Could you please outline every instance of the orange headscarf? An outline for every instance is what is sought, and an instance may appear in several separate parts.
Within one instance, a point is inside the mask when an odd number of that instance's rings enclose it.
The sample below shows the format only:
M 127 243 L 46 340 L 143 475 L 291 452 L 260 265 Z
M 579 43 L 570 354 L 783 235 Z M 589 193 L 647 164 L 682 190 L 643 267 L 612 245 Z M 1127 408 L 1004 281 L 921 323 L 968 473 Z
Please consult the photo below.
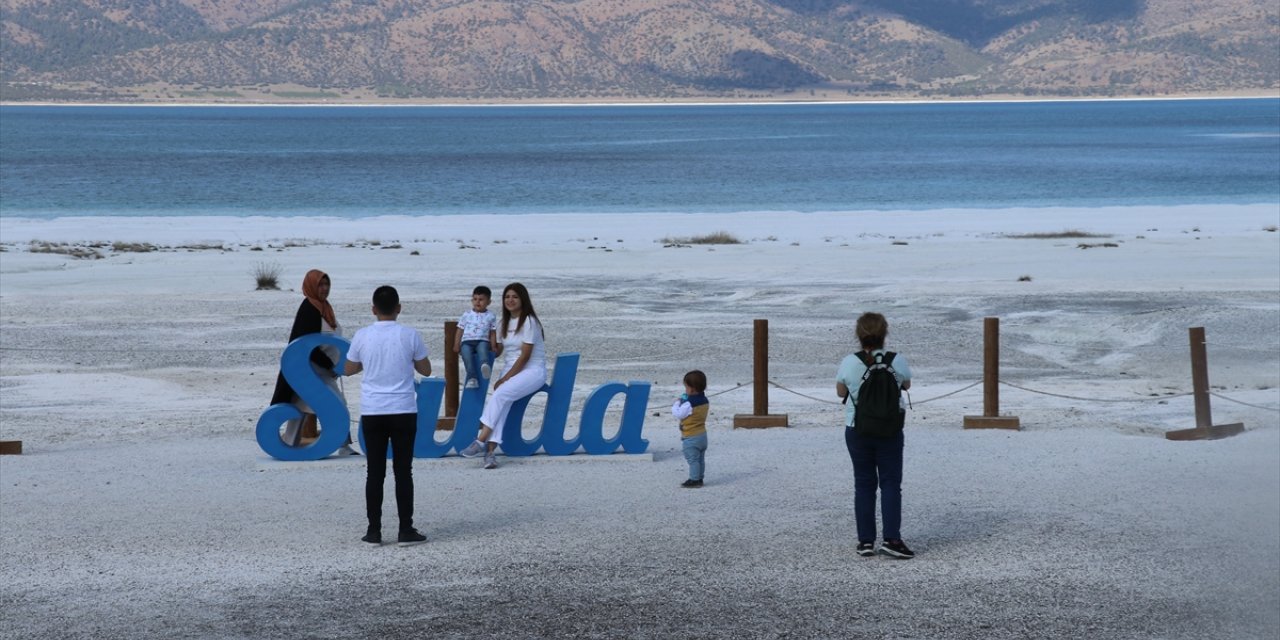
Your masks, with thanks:
M 307 300 L 319 311 L 324 319 L 332 327 L 337 328 L 336 317 L 333 308 L 327 300 L 320 297 L 319 288 L 321 280 L 329 277 L 323 272 L 313 268 L 305 275 L 302 287 L 302 291 Z

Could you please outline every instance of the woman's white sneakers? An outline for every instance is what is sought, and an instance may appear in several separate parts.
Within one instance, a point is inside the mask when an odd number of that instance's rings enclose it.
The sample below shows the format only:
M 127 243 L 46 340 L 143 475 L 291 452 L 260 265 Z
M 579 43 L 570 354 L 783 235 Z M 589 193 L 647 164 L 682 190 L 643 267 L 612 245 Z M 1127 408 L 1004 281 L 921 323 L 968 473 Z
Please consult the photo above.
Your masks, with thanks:
M 474 458 L 481 454 L 484 450 L 484 446 L 480 441 L 476 440 L 464 449 L 459 451 L 459 455 L 464 458 Z

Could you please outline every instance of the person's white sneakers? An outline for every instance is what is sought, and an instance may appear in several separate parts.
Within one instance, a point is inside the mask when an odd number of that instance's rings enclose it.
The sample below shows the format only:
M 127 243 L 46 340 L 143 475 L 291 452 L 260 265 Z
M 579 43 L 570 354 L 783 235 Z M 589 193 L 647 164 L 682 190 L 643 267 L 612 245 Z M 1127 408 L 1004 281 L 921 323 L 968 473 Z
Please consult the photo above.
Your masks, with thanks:
M 467 381 L 464 387 L 469 389 L 474 388 L 478 388 L 478 383 L 476 379 L 472 378 Z
M 473 458 L 481 454 L 484 449 L 484 445 L 477 440 L 459 452 L 459 455 L 464 458 Z
M 490 378 L 491 372 L 491 366 L 487 363 L 481 364 L 480 370 L 481 376 L 486 379 Z

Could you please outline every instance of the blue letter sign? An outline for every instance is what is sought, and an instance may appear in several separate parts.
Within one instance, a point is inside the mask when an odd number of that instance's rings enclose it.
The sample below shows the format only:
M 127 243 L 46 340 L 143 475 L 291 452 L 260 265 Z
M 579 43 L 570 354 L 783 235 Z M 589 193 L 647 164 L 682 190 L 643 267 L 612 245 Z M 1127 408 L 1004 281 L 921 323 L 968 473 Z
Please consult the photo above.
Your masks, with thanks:
M 583 409 L 577 437 L 568 441 L 565 436 L 571 399 L 580 357 L 576 352 L 557 355 L 551 382 L 543 387 L 547 399 L 540 430 L 534 440 L 525 440 L 521 432 L 521 423 L 531 396 L 520 400 L 513 407 L 504 426 L 502 449 L 507 456 L 528 456 L 542 450 L 549 455 L 569 455 L 582 448 L 587 454 L 606 455 L 621 450 L 627 453 L 644 453 L 649 442 L 641 437 L 651 385 L 646 381 L 608 382 L 590 393 Z M 278 430 L 285 421 L 301 417 L 301 412 L 293 404 L 275 404 L 264 410 L 257 423 L 256 438 L 262 450 L 277 459 L 290 461 L 322 459 L 331 455 L 344 443 L 352 419 L 344 401 L 325 385 L 310 365 L 309 354 L 320 345 L 337 346 L 341 354 L 336 371 L 342 371 L 349 343 L 346 339 L 324 334 L 311 334 L 299 338 L 288 345 L 281 356 L 281 371 L 296 393 L 314 409 L 322 429 L 319 439 L 307 446 L 291 447 L 282 441 Z M 433 437 L 446 383 L 441 378 L 424 378 L 417 383 L 418 435 L 413 456 L 421 458 L 441 457 L 453 450 L 462 450 L 476 438 L 487 391 L 487 380 L 482 380 L 478 388 L 464 389 L 454 430 L 447 442 L 437 442 Z M 623 410 L 618 433 L 611 439 L 604 438 L 604 416 L 609 404 L 619 395 L 623 396 Z M 362 427 L 358 435 L 363 449 L 364 436 Z

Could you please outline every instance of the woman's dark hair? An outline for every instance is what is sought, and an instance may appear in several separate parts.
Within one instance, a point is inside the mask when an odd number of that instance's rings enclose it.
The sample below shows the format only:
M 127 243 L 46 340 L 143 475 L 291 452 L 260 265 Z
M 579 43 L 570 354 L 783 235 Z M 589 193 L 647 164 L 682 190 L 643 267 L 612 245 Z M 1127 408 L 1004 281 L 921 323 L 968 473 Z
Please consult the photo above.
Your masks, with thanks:
M 511 311 L 505 307 L 505 297 L 508 292 L 513 291 L 519 296 L 521 303 L 521 314 L 517 321 L 515 332 L 520 331 L 527 317 L 531 317 L 538 321 L 539 330 L 545 335 L 540 321 L 533 307 L 527 288 L 519 282 L 514 282 L 507 285 L 503 291 L 503 298 L 501 328 L 501 337 L 505 339 L 511 316 Z
M 862 349 L 867 350 L 882 349 L 888 332 L 888 322 L 882 314 L 871 312 L 861 314 L 856 323 L 855 333 L 860 342 Z

